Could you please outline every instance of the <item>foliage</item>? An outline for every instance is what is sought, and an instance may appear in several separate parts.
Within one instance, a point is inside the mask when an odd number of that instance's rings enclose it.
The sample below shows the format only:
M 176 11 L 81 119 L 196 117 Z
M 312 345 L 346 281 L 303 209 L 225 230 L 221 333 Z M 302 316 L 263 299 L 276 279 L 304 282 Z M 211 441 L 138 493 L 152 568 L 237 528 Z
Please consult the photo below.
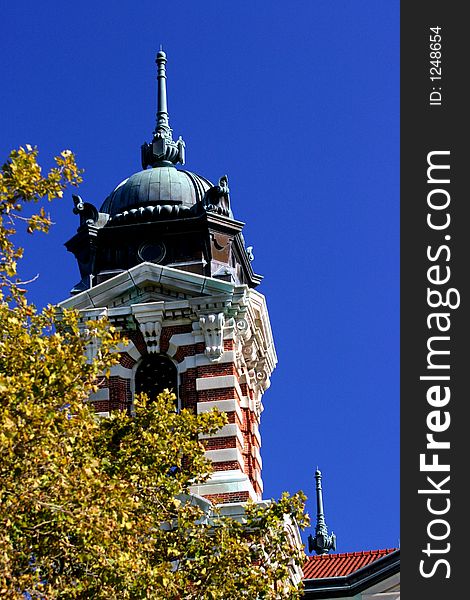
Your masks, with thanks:
M 175 413 L 175 397 L 166 391 L 151 403 L 144 396 L 137 403 L 134 417 L 119 411 L 107 419 L 98 419 L 85 401 L 98 387 L 100 378 L 116 361 L 117 332 L 102 320 L 82 324 L 78 313 L 48 307 L 39 312 L 27 301 L 25 288 L 17 276 L 17 263 L 23 252 L 13 244 L 17 221 L 24 221 L 29 232 L 49 230 L 50 222 L 43 209 L 25 219 L 20 214 L 23 204 L 61 197 L 67 184 L 77 185 L 82 180 L 72 152 L 64 151 L 56 160 L 57 166 L 44 177 L 37 162 L 37 150 L 28 146 L 12 152 L 0 175 L 0 597 L 11 598 L 77 599 L 100 598 L 216 599 L 297 598 L 299 593 L 287 583 L 291 561 L 301 561 L 302 554 L 289 542 L 285 524 L 295 518 L 301 526 L 306 524 L 302 494 L 261 505 L 248 502 L 243 524 L 208 509 L 188 493 L 191 484 L 206 480 L 211 471 L 198 435 L 213 433 L 226 422 L 226 416 L 215 411 L 198 415 L 186 410 Z M 95 360 L 87 360 L 85 350 L 90 342 L 99 348 Z

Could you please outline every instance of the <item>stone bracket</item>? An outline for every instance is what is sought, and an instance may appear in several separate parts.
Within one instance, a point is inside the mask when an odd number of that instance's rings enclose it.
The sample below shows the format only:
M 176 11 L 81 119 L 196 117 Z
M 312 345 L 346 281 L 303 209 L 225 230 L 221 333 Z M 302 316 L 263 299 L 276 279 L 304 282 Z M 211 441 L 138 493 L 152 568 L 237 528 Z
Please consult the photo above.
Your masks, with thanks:
M 132 312 L 143 336 L 149 353 L 160 353 L 160 339 L 162 328 L 162 324 L 164 316 L 164 301 L 132 305 Z
M 225 316 L 223 312 L 213 313 L 203 314 L 199 316 L 199 322 L 205 341 L 205 355 L 212 361 L 216 361 L 222 356 L 224 349 L 223 333 L 225 322 Z

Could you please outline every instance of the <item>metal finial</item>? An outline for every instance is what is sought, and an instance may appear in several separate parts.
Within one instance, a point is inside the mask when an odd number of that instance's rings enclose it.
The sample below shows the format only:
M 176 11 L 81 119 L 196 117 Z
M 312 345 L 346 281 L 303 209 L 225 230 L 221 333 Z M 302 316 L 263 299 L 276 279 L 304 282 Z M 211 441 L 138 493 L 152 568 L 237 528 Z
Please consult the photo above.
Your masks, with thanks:
M 169 124 L 166 81 L 166 65 L 167 59 L 166 55 L 161 46 L 159 52 L 157 53 L 155 61 L 157 65 L 157 105 L 156 124 L 154 132 L 153 139 L 151 144 L 144 143 L 142 146 L 142 165 L 144 169 L 148 166 L 152 167 L 175 164 L 179 163 L 184 164 L 185 154 L 185 143 L 181 137 L 175 142 L 172 137 L 172 130 Z
M 332 550 L 336 550 L 336 537 L 333 532 L 329 536 L 325 520 L 324 513 L 322 489 L 321 483 L 322 475 L 318 467 L 318 465 L 315 473 L 316 485 L 317 517 L 317 522 L 315 532 L 315 537 L 309 534 L 308 543 L 309 553 L 314 551 L 318 554 L 325 554 Z
M 165 67 L 167 60 L 165 53 L 161 48 L 156 57 L 157 71 L 157 113 L 155 133 L 159 131 L 172 134 L 169 126 L 169 122 L 167 102 L 166 77 L 166 67 Z

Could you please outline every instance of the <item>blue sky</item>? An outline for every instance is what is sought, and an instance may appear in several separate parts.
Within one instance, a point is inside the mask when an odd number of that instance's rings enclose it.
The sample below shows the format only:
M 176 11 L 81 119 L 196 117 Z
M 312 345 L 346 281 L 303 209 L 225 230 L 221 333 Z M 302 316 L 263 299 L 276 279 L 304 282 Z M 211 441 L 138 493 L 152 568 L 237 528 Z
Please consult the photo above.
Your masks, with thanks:
M 267 298 L 279 362 L 265 399 L 261 425 L 265 497 L 278 497 L 282 491 L 305 490 L 310 514 L 315 515 L 314 470 L 318 464 L 322 471 L 327 525 L 336 532 L 339 552 L 397 546 L 399 535 L 399 2 L 351 1 L 237 2 L 83 1 L 79 3 L 23 0 L 3 7 L 0 28 L 2 63 L 0 106 L 0 155 L 3 162 L 11 148 L 28 143 L 39 146 L 43 164 L 62 149 L 71 147 L 86 175 L 79 195 L 98 206 L 119 182 L 140 169 L 140 144 L 150 140 L 155 118 L 155 54 L 161 43 L 167 54 L 170 125 L 186 142 L 186 168 L 214 181 L 227 172 L 235 217 L 247 223 L 244 232 L 247 245 L 254 245 L 254 270 L 266 277 L 259 289 Z M 41 275 L 31 287 L 31 297 L 38 305 L 63 300 L 80 277 L 73 257 L 62 244 L 75 233 L 79 220 L 73 213 L 70 193 L 50 209 L 56 225 L 48 237 L 26 238 L 25 276 Z

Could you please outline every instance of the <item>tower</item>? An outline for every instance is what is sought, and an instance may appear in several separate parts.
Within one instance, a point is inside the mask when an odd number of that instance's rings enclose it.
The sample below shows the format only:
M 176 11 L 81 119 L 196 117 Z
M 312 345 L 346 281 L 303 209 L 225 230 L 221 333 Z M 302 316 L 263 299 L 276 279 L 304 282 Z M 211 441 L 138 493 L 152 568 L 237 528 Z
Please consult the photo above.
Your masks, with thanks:
M 77 259 L 81 278 L 61 307 L 79 309 L 84 321 L 105 316 L 124 333 L 130 343 L 120 348 L 120 363 L 112 368 L 110 377 L 90 400 L 99 414 L 106 415 L 115 408 L 132 412 L 135 393 L 145 391 L 151 397 L 166 388 L 174 389 L 179 407 L 204 412 L 216 407 L 227 413 L 229 422 L 220 431 L 204 440 L 207 457 L 212 461 L 214 472 L 206 483 L 194 487 L 193 492 L 218 503 L 239 503 L 250 499 L 261 500 L 262 490 L 259 423 L 263 408 L 262 399 L 277 361 L 265 297 L 255 290 L 262 278 L 252 270 L 252 253 L 245 246 L 242 230 L 244 224 L 233 217 L 227 176 L 221 176 L 216 186 L 206 178 L 175 166 L 185 161 L 185 144 L 181 137 L 175 143 L 169 122 L 166 81 L 166 54 L 161 50 L 157 55 L 157 109 L 156 124 L 151 142 L 143 144 L 141 151 L 142 169 L 120 183 L 104 201 L 100 209 L 74 195 L 75 213 L 81 218 L 77 232 L 65 245 Z

